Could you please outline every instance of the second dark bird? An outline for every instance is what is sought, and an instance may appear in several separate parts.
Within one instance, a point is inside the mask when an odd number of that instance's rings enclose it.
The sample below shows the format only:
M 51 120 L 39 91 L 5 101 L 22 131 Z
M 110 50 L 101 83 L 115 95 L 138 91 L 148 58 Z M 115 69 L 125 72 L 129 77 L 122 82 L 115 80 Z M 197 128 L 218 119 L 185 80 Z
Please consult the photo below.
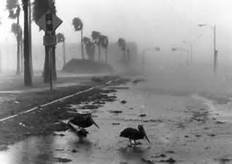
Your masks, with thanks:
M 74 132 L 80 137 L 86 137 L 88 133 L 88 131 L 84 128 L 87 128 L 93 125 L 93 123 L 96 127 L 100 128 L 99 127 L 96 123 L 92 118 L 92 116 L 89 112 L 88 114 L 78 114 L 73 118 L 68 121 L 68 126 L 70 130 Z M 79 127 L 79 130 L 78 130 L 73 126 L 75 126 Z
M 96 127 L 100 128 L 99 127 L 96 123 L 92 118 L 92 117 L 91 113 L 87 113 L 89 114 L 78 114 L 73 118 L 68 121 L 69 126 L 71 124 L 72 124 L 79 127 L 80 129 L 83 128 L 87 128 L 93 125 L 93 123 Z
M 145 131 L 143 127 L 143 125 L 138 125 L 138 129 L 133 128 L 129 128 L 131 127 L 124 129 L 122 132 L 121 130 L 120 137 L 128 138 L 130 143 L 130 145 L 132 145 L 132 141 L 134 141 L 134 145 L 136 145 L 136 140 L 144 139 L 145 138 L 150 144 L 150 140 L 149 140 Z

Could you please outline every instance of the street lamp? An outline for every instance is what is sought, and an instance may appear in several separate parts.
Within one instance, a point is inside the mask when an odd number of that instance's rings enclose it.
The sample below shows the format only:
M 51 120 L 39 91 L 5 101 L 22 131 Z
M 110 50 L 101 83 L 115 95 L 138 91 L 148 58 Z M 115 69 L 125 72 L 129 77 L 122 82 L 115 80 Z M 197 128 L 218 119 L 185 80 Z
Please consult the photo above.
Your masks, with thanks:
M 213 62 L 213 69 L 214 73 L 216 73 L 217 67 L 218 50 L 216 48 L 216 25 L 214 24 L 215 25 L 202 24 L 198 24 L 199 27 L 202 27 L 207 26 L 212 28 L 213 30 L 213 53 L 214 57 Z
M 192 47 L 192 43 L 191 42 L 183 41 L 182 42 L 182 43 L 187 44 L 189 45 L 190 49 L 190 62 L 192 65 L 193 59 Z

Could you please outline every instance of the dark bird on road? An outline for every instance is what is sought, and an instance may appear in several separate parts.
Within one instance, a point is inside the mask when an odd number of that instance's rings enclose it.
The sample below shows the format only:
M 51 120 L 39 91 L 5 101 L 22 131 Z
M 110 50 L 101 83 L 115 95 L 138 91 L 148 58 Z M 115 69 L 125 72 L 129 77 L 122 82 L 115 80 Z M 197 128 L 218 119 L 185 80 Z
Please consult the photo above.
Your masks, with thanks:
M 100 128 L 99 127 L 96 123 L 92 118 L 92 117 L 91 113 L 86 113 L 88 114 L 78 114 L 73 118 L 68 121 L 69 126 L 71 124 L 72 124 L 79 127 L 80 129 L 83 128 L 87 128 L 93 125 L 93 123 L 96 127 Z
M 135 146 L 136 144 L 136 140 L 143 139 L 145 138 L 148 142 L 149 144 L 150 142 L 150 140 L 149 140 L 145 131 L 143 127 L 143 125 L 138 125 L 138 129 L 131 128 L 127 128 L 122 131 L 121 130 L 120 137 L 128 138 L 130 143 L 131 146 L 132 144 L 132 140 L 134 143 Z

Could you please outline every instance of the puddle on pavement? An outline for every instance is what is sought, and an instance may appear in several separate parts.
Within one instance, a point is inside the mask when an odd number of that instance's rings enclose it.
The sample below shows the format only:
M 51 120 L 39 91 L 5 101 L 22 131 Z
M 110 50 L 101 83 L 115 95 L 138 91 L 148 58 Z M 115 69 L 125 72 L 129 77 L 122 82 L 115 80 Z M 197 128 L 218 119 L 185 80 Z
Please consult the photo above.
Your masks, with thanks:
M 100 130 L 95 127 L 91 127 L 88 129 L 89 133 L 88 137 L 81 142 L 76 135 L 68 131 L 59 133 L 55 135 L 30 137 L 22 141 L 10 146 L 8 150 L 4 151 L 0 151 L 0 164 L 47 164 L 63 163 L 74 164 L 78 163 L 85 164 L 124 164 L 122 163 L 129 164 L 131 163 L 136 164 L 145 164 L 149 161 L 143 160 L 155 153 L 157 153 L 157 145 L 161 146 L 169 143 L 172 137 L 168 127 L 167 128 L 163 122 L 155 121 L 164 118 L 173 117 L 173 114 L 178 117 L 178 112 L 170 110 L 168 114 L 163 112 L 164 109 L 174 108 L 177 109 L 183 107 L 182 101 L 183 97 L 175 97 L 167 95 L 153 95 L 150 93 L 145 93 L 138 90 L 132 91 L 128 94 L 127 90 L 123 90 L 117 94 L 120 100 L 114 102 L 107 102 L 104 106 L 97 109 L 95 115 L 97 116 L 95 121 L 100 125 Z M 119 137 L 119 134 L 122 129 L 126 127 L 137 127 L 138 123 L 144 123 L 148 134 L 148 137 L 155 138 L 153 145 L 148 145 L 145 140 L 135 149 L 126 147 L 129 143 L 127 139 Z M 89 110 L 94 110 L 92 109 L 80 109 L 81 105 L 70 105 L 70 109 L 76 109 L 77 112 Z M 205 164 L 221 164 L 220 161 L 212 160 Z M 122 113 L 115 114 L 109 111 L 122 111 Z M 121 100 L 126 100 L 127 104 L 121 104 Z M 156 135 L 157 129 L 163 129 L 162 131 L 158 131 L 160 135 Z M 139 117 L 139 115 L 145 113 L 145 117 Z M 113 123 L 121 123 L 116 126 L 112 126 Z M 143 122 L 147 120 L 155 120 L 150 122 Z M 189 164 L 193 164 L 190 161 Z M 186 160 L 184 163 L 187 164 Z
M 95 136 L 99 133 L 90 132 L 94 135 L 87 138 L 83 140 L 79 140 L 77 136 L 72 133 L 68 132 L 63 133 L 56 133 L 56 135 L 43 136 L 35 137 L 30 137 L 16 144 L 9 146 L 8 150 L 0 152 L 0 158 L 1 164 L 39 164 L 68 163 L 70 164 L 79 163 L 87 164 L 92 163 L 99 163 L 106 164 L 113 163 L 117 164 L 123 161 L 131 161 L 136 164 L 142 162 L 135 162 L 142 157 L 147 150 L 144 148 L 139 148 L 133 149 L 121 146 L 128 142 L 115 141 L 112 143 L 101 141 Z

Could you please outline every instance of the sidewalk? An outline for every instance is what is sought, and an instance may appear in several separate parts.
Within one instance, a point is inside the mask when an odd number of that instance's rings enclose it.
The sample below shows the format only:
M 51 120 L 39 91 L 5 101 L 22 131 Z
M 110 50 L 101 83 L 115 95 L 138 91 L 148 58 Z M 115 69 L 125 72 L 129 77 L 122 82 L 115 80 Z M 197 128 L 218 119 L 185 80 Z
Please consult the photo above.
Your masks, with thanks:
M 28 87 L 24 86 L 24 79 L 23 75 L 17 75 L 17 76 L 13 74 L 8 75 L 4 74 L 0 74 L 0 94 L 16 94 L 30 92 L 35 92 L 48 90 L 51 88 L 50 87 L 49 83 L 44 83 L 41 74 L 38 74 L 38 73 L 33 76 L 33 85 L 32 87 Z M 79 85 L 83 83 L 87 83 L 93 76 L 104 76 L 102 75 L 83 75 L 85 74 L 80 75 L 74 74 L 70 74 L 58 72 L 57 75 L 57 81 L 53 82 L 54 88 L 66 87 L 71 86 Z

